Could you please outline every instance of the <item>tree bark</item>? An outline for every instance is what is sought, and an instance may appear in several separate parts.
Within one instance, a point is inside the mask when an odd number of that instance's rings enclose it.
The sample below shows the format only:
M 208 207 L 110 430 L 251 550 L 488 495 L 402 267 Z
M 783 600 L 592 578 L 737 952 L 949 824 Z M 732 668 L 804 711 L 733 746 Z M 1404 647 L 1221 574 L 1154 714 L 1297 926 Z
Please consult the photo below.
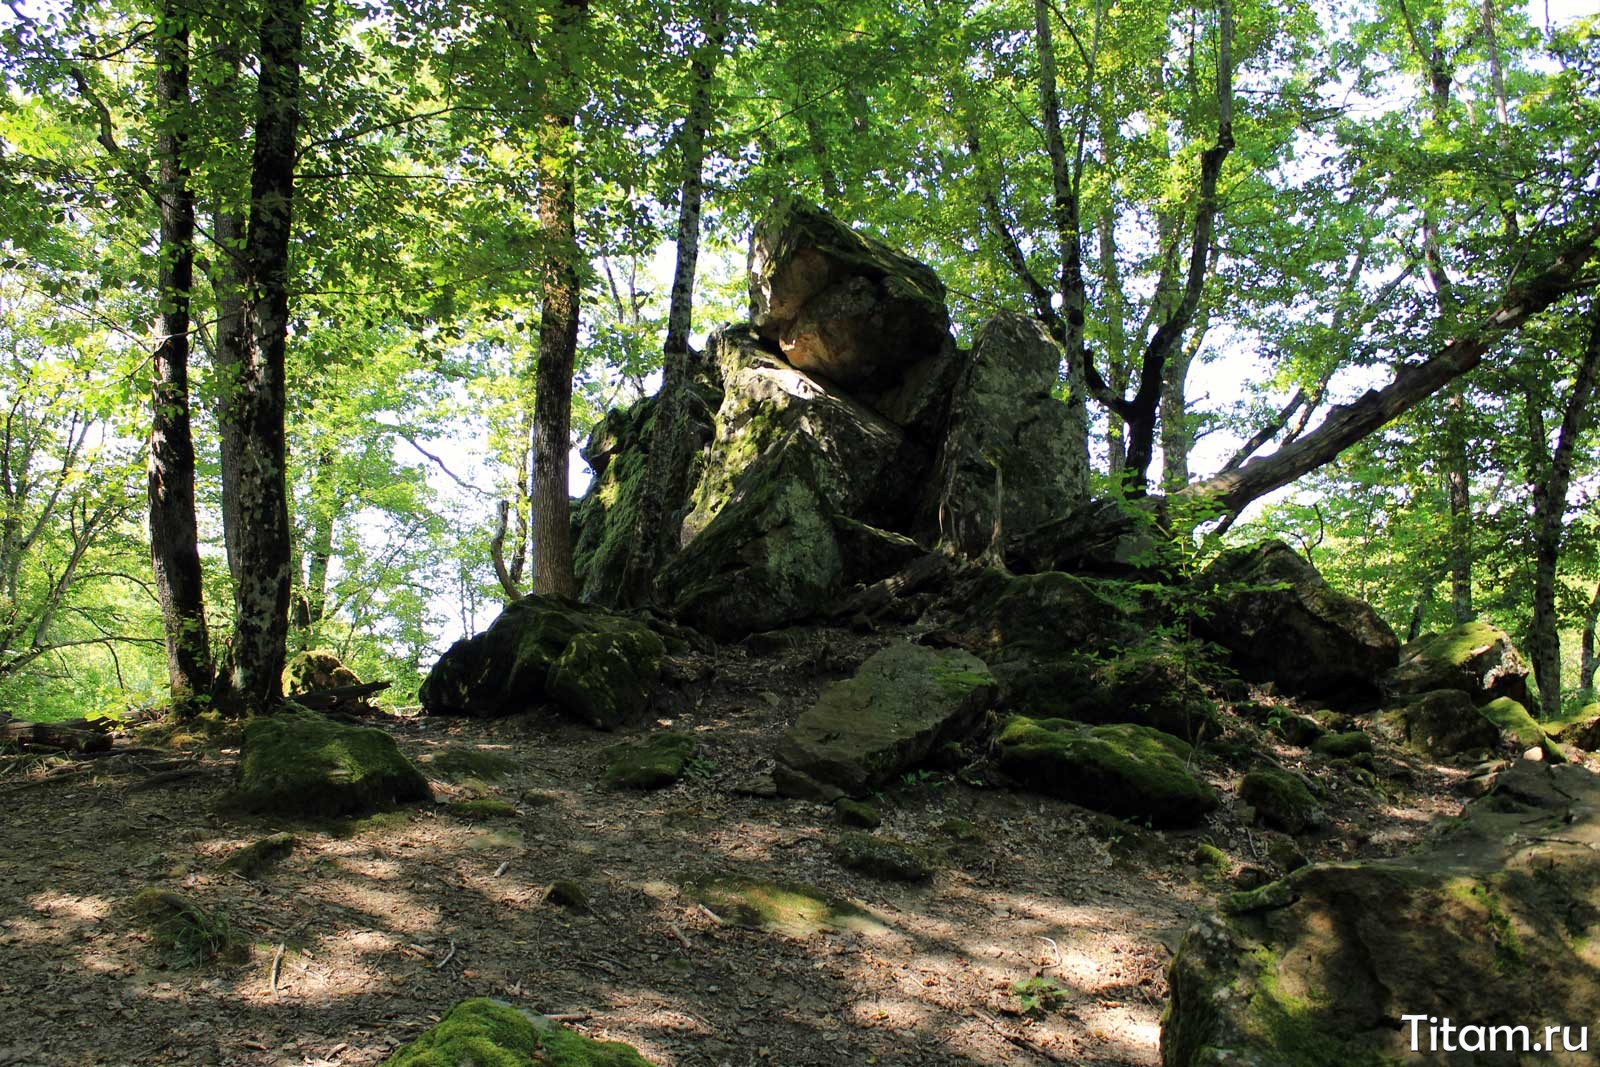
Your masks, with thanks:
M 288 261 L 300 100 L 299 60 L 303 30 L 303 0 L 274 0 L 262 13 L 248 228 L 245 236 L 242 311 L 229 343 L 219 343 L 219 369 L 224 396 L 220 413 L 225 527 L 235 603 L 231 677 L 224 688 L 225 700 L 236 713 L 267 711 L 281 699 L 291 581 L 291 539 L 286 488 L 285 375 L 288 316 Z
M 576 596 L 577 590 L 573 569 L 568 466 L 572 385 L 580 311 L 579 265 L 581 253 L 575 232 L 574 138 L 578 92 L 573 64 L 587 9 L 587 0 L 562 0 L 557 31 L 558 79 L 557 96 L 565 99 L 545 112 L 538 134 L 538 212 L 545 239 L 541 321 L 535 376 L 532 478 L 534 589 L 538 593 Z
M 1317 428 L 1275 452 L 1186 487 L 1176 496 L 1193 500 L 1211 499 L 1219 513 L 1236 513 L 1256 498 L 1290 483 L 1335 458 L 1341 451 L 1372 433 L 1478 365 L 1491 344 L 1570 292 L 1573 280 L 1596 253 L 1595 241 L 1600 238 L 1600 223 L 1591 224 L 1560 250 L 1550 265 L 1521 285 L 1513 286 L 1491 314 L 1450 341 L 1421 363 L 1401 366 L 1390 384 L 1379 390 L 1370 390 L 1351 404 L 1335 406 Z
M 174 4 L 164 4 L 156 31 L 156 99 L 160 128 L 156 150 L 159 161 L 157 194 L 160 222 L 157 328 L 147 486 L 153 574 L 163 620 L 171 696 L 177 704 L 212 690 L 213 670 L 206 620 L 194 498 L 195 458 L 191 429 L 188 374 L 191 288 L 193 284 L 195 206 L 185 154 L 190 105 L 188 16 Z
M 1597 584 L 1584 617 L 1581 635 L 1580 662 L 1578 682 L 1581 697 L 1585 702 L 1592 701 L 1594 697 L 1594 679 L 1597 668 L 1600 668 L 1600 659 L 1596 653 L 1596 630 L 1600 623 L 1600 584 Z
M 1588 341 L 1564 408 L 1556 446 L 1542 477 L 1536 479 L 1533 495 L 1535 535 L 1535 584 L 1528 644 L 1543 716 L 1556 717 L 1561 709 L 1561 663 L 1559 621 L 1556 602 L 1557 572 L 1575 448 L 1589 421 L 1597 376 L 1600 372 L 1600 298 L 1591 298 Z

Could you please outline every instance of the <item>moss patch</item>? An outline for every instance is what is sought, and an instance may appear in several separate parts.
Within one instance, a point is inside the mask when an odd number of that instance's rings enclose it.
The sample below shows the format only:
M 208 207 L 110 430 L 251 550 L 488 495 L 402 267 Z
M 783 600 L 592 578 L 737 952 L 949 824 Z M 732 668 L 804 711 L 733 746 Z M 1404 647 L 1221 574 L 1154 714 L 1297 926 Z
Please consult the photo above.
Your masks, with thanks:
M 1373 742 L 1367 734 L 1358 730 L 1339 733 L 1327 734 L 1310 745 L 1313 752 L 1335 759 L 1348 759 L 1363 754 L 1370 755 L 1373 751 Z
M 1508 697 L 1500 697 L 1478 708 L 1479 714 L 1513 737 L 1523 749 L 1539 748 L 1550 762 L 1565 762 L 1567 758 L 1562 748 L 1546 734 L 1544 730 L 1521 703 Z
M 513 818 L 517 816 L 518 812 L 514 804 L 503 800 L 491 798 L 482 798 L 465 801 L 453 802 L 445 807 L 452 816 L 472 821 L 481 821 L 494 819 Z
M 514 773 L 521 765 L 517 760 L 503 753 L 478 748 L 452 747 L 438 752 L 423 761 L 423 768 L 433 776 L 452 781 L 475 778 L 485 781 L 499 781 Z
M 658 789 L 672 784 L 682 777 L 698 745 L 691 736 L 674 730 L 655 734 L 641 741 L 616 745 L 606 750 L 607 764 L 601 776 L 602 786 L 612 789 Z
M 283 713 L 249 722 L 244 729 L 237 784 L 230 801 L 242 811 L 312 817 L 342 816 L 432 798 L 425 776 L 400 753 L 394 739 L 381 729 L 345 726 L 309 714 Z
M 172 962 L 182 965 L 194 965 L 218 959 L 228 962 L 240 962 L 248 957 L 248 946 L 237 937 L 224 914 L 207 910 L 189 897 L 173 891 L 150 887 L 139 891 L 127 904 L 128 913 L 136 923 L 149 931 L 158 949 Z
M 651 1067 L 632 1046 L 619 1042 L 603 1042 L 584 1037 L 542 1018 L 497 1001 L 477 997 L 457 1004 L 436 1026 L 386 1060 L 384 1067 L 529 1067 L 529 1063 L 560 1067 Z
M 834 808 L 835 817 L 840 824 L 871 830 L 881 825 L 882 818 L 878 811 L 870 805 L 846 797 L 835 801 Z
M 804 937 L 826 930 L 846 930 L 869 934 L 885 933 L 888 927 L 859 906 L 804 884 L 772 882 L 754 879 L 718 876 L 701 879 L 684 886 L 686 893 L 725 921 L 736 925 L 770 930 L 792 936 Z
M 247 878 L 255 878 L 259 873 L 281 861 L 291 854 L 297 844 L 297 839 L 290 833 L 277 833 L 235 850 L 221 865 L 222 869 L 236 873 Z

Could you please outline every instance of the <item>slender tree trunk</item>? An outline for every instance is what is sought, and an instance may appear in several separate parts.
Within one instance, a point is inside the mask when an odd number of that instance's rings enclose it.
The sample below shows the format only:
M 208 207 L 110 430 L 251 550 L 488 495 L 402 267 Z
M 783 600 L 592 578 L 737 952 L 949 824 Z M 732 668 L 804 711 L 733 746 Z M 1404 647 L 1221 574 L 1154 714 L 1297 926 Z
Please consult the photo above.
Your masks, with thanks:
M 1580 662 L 1578 681 L 1581 699 L 1586 702 L 1592 702 L 1595 694 L 1594 679 L 1597 668 L 1600 668 L 1600 660 L 1596 653 L 1596 630 L 1600 623 L 1600 584 L 1597 584 L 1584 617 L 1581 635 Z
M 1588 342 L 1564 408 L 1556 446 L 1546 469 L 1535 482 L 1533 496 L 1535 535 L 1535 583 L 1528 649 L 1538 687 L 1540 706 L 1545 717 L 1555 717 L 1561 710 L 1561 662 L 1559 622 L 1556 600 L 1559 559 L 1574 453 L 1589 421 L 1597 375 L 1600 375 L 1600 298 L 1591 299 Z
M 148 494 L 152 563 L 165 634 L 170 688 L 175 704 L 211 691 L 214 676 L 206 621 L 194 499 L 195 459 L 191 430 L 188 381 L 190 300 L 193 278 L 195 211 L 189 168 L 184 158 L 190 101 L 187 16 L 171 3 L 163 8 L 156 32 L 156 92 L 160 131 L 158 138 L 160 238 L 158 345 L 155 351 L 148 471 Z
M 691 58 L 692 96 L 681 139 L 682 163 L 676 261 L 664 348 L 664 367 L 642 490 L 637 501 L 630 550 L 621 575 L 620 604 L 640 604 L 649 600 L 654 576 L 663 553 L 676 545 L 661 511 L 668 502 L 678 499 L 683 488 L 670 483 L 687 465 L 686 451 L 691 447 L 685 419 L 691 352 L 689 343 L 696 267 L 700 238 L 705 140 L 713 115 L 712 80 L 726 38 L 719 10 L 706 20 L 704 43 Z
M 1465 398 L 1463 384 L 1458 379 L 1447 387 L 1445 397 L 1446 420 L 1444 470 L 1450 516 L 1448 558 L 1451 577 L 1451 602 L 1456 623 L 1468 622 L 1476 618 L 1472 593 L 1474 558 L 1472 540 L 1473 518 L 1470 483 L 1470 464 L 1467 444 Z
M 291 540 L 286 489 L 285 376 L 288 317 L 288 258 L 300 100 L 299 58 L 303 31 L 303 0 L 274 0 L 262 14 L 249 222 L 244 246 L 247 275 L 242 320 L 233 343 L 219 346 L 219 373 L 223 380 L 224 399 L 221 412 L 224 513 L 235 599 L 235 626 L 229 699 L 235 712 L 266 711 L 281 698 L 291 582 Z
M 1187 382 L 1190 369 L 1202 345 L 1209 326 L 1209 311 L 1203 307 L 1197 315 L 1186 341 L 1170 360 L 1160 402 L 1160 437 L 1163 460 L 1163 489 L 1168 493 L 1179 491 L 1188 484 L 1190 477 L 1188 458 L 1197 438 L 1189 423 L 1187 409 Z
M 577 588 L 573 568 L 568 467 L 572 386 L 580 310 L 579 266 L 581 251 L 577 243 L 575 218 L 574 143 L 576 103 L 562 105 L 546 114 L 539 132 L 538 213 L 546 240 L 541 321 L 535 377 L 532 478 L 534 588 L 538 593 L 576 596 Z M 587 8 L 587 0 L 563 0 L 557 36 L 564 85 L 558 87 L 569 101 L 579 99 L 572 69 Z

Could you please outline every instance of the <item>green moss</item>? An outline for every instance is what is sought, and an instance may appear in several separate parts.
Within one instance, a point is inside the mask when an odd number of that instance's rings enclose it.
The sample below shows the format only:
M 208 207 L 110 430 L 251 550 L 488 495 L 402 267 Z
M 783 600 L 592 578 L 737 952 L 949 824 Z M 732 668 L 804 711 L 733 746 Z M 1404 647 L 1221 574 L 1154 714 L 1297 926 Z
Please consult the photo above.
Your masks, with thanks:
M 1396 1067 L 1400 1062 L 1361 1042 L 1342 1039 L 1336 1035 L 1344 1029 L 1329 1019 L 1325 1005 L 1311 999 L 1291 995 L 1283 990 L 1278 971 L 1282 962 L 1268 949 L 1258 948 L 1250 952 L 1250 960 L 1259 973 L 1246 1018 L 1246 1026 L 1257 1040 L 1274 1051 L 1276 1067 Z
M 547 683 L 549 695 L 582 719 L 601 729 L 613 729 L 644 707 L 666 651 L 659 637 L 638 623 L 633 627 L 575 633 L 550 668 Z
M 1535 720 L 1521 703 L 1508 697 L 1500 697 L 1478 708 L 1479 714 L 1515 738 L 1518 744 L 1525 749 L 1538 747 L 1550 762 L 1566 762 L 1566 755 L 1559 745 L 1549 737 L 1539 723 Z
M 434 776 L 453 781 L 474 778 L 488 782 L 502 780 L 517 771 L 521 765 L 515 758 L 502 753 L 478 748 L 452 747 L 433 754 L 424 761 L 424 768 Z
M 461 1001 L 436 1026 L 386 1060 L 383 1067 L 527 1067 L 532 1063 L 558 1067 L 650 1067 L 632 1046 L 617 1042 L 603 1042 L 590 1039 L 504 1003 L 483 998 Z
M 1089 726 L 1066 720 L 1012 716 L 1004 725 L 995 743 L 1001 770 L 1030 788 L 1116 815 L 1150 820 L 1152 824 L 1170 826 L 1195 825 L 1217 806 L 1216 794 L 1192 775 L 1186 766 L 1193 749 L 1184 741 L 1152 728 L 1129 724 Z
M 697 880 L 685 886 L 686 893 L 722 919 L 736 925 L 765 929 L 793 936 L 803 937 L 825 930 L 847 930 L 870 934 L 886 932 L 886 926 L 859 906 L 826 893 L 814 887 L 797 883 L 781 883 L 737 877 L 717 876 Z
M 842 824 L 867 829 L 875 829 L 882 823 L 882 818 L 876 809 L 865 803 L 844 796 L 834 803 L 835 818 Z
M 1348 759 L 1363 754 L 1370 755 L 1373 751 L 1373 740 L 1363 731 L 1356 730 L 1325 735 L 1310 746 L 1313 752 L 1335 759 Z
M 1201 868 L 1202 876 L 1209 881 L 1224 878 L 1231 868 L 1231 862 L 1223 851 L 1210 843 L 1202 843 L 1196 846 L 1192 856 L 1193 861 Z
M 1324 819 L 1321 811 L 1306 785 L 1297 776 L 1275 769 L 1262 769 L 1249 772 L 1241 782 L 1239 793 L 1241 799 L 1255 808 L 1265 824 L 1292 834 L 1299 834 L 1321 823 Z
M 544 901 L 575 911 L 588 912 L 592 909 L 587 894 L 577 882 L 567 879 L 557 879 L 548 886 L 544 895 Z
M 982 840 L 984 835 L 980 826 L 971 820 L 959 817 L 953 817 L 942 821 L 939 825 L 940 832 L 953 840 L 964 843 L 976 843 Z
M 431 791 L 424 776 L 401 754 L 393 738 L 381 729 L 345 726 L 308 714 L 286 712 L 249 722 L 244 729 L 237 786 L 230 801 L 243 811 L 312 817 L 326 817 L 350 814 L 431 798 Z
M 283 860 L 293 851 L 297 844 L 297 839 L 290 833 L 277 833 L 235 850 L 221 865 L 222 869 L 236 873 L 247 878 L 253 878 L 267 868 Z
M 689 760 L 698 746 L 694 738 L 681 732 L 665 731 L 653 735 L 641 741 L 616 745 L 606 750 L 607 765 L 602 773 L 601 782 L 606 788 L 649 790 L 671 785 L 684 775 Z
M 1526 965 L 1523 947 L 1513 921 L 1493 888 L 1469 877 L 1450 880 L 1444 887 L 1447 894 L 1474 915 L 1473 927 L 1487 932 L 1495 946 L 1495 967 L 1503 976 L 1514 977 L 1523 973 Z
M 1294 902 L 1295 896 L 1292 886 L 1288 880 L 1277 880 L 1250 890 L 1226 894 L 1219 902 L 1219 909 L 1224 915 L 1239 915 L 1287 907 Z
M 128 903 L 128 911 L 134 921 L 149 931 L 158 949 L 173 962 L 182 965 L 194 965 L 219 959 L 229 962 L 239 962 L 248 957 L 248 947 L 235 934 L 225 914 L 209 911 L 185 895 L 152 886 L 139 891 Z
M 515 805 L 503 800 L 491 798 L 482 798 L 472 800 L 453 802 L 446 806 L 449 813 L 459 818 L 475 821 L 516 817 L 518 813 Z
M 341 838 L 352 838 L 371 833 L 380 833 L 398 830 L 411 824 L 413 812 L 403 810 L 378 812 L 358 818 L 335 820 L 326 824 L 329 833 L 333 836 Z
M 835 848 L 835 855 L 842 866 L 874 878 L 905 882 L 923 882 L 931 878 L 934 870 L 933 859 L 928 853 L 897 838 L 861 832 L 852 832 L 842 835 Z

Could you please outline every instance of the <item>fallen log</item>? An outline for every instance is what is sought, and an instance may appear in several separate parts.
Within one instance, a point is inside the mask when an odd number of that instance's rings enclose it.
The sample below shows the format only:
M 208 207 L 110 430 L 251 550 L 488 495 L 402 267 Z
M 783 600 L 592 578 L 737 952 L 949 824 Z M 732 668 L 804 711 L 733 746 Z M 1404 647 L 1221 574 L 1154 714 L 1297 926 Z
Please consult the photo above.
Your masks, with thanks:
M 38 723 L 20 720 L 13 720 L 0 725 L 0 744 L 9 743 L 24 749 L 39 748 L 59 751 L 84 753 L 105 751 L 111 747 L 112 741 L 109 735 L 87 720 L 79 719 L 62 722 Z
M 361 701 L 366 697 L 390 688 L 393 683 L 389 681 L 375 681 L 364 683 L 340 686 L 291 695 L 288 699 L 304 707 L 314 710 L 327 710 L 340 705 Z

